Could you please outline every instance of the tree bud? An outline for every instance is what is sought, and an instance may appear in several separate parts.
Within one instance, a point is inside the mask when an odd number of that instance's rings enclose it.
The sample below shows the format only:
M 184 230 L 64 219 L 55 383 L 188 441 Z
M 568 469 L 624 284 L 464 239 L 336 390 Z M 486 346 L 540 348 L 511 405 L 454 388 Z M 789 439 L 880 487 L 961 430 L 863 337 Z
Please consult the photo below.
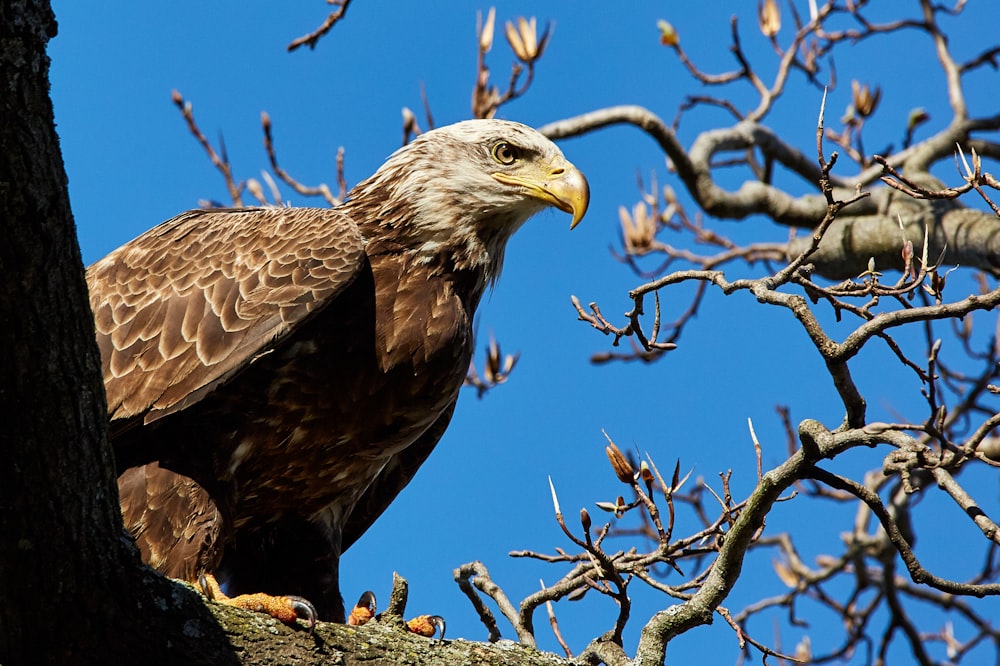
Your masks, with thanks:
M 633 482 L 634 469 L 617 446 L 612 442 L 606 448 L 606 453 L 613 468 L 619 480 L 624 483 L 629 484 Z

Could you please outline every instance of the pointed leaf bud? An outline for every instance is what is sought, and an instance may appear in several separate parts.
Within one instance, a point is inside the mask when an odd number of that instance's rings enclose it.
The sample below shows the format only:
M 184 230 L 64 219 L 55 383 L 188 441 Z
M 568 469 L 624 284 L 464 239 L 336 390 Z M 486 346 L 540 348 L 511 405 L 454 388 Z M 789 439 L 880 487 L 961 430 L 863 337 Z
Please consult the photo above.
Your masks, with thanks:
M 548 479 L 550 487 L 552 499 L 556 516 L 561 516 L 561 511 L 558 499 L 551 476 L 549 476 Z
M 259 181 L 251 177 L 246 180 L 246 188 L 249 193 L 263 205 L 267 205 L 266 197 L 262 186 Z
M 800 663 L 807 664 L 812 661 L 811 643 L 809 635 L 803 637 L 799 643 L 796 646 L 794 653 L 795 660 Z
M 865 118 L 873 114 L 878 105 L 881 95 L 881 90 L 878 86 L 872 91 L 867 83 L 862 85 L 856 80 L 852 80 L 852 101 L 854 109 L 860 117 Z
M 657 23 L 657 27 L 660 32 L 660 43 L 665 46 L 671 47 L 675 47 L 679 46 L 679 36 L 672 24 L 665 20 L 659 20 Z
M 595 505 L 600 509 L 607 512 L 612 513 L 617 513 L 618 509 L 618 505 L 615 503 L 601 501 L 603 502 L 596 502 Z
M 646 488 L 647 494 L 652 495 L 653 489 L 654 476 L 649 466 L 645 460 L 640 461 L 640 476 Z
M 592 524 L 591 518 L 586 508 L 581 508 L 580 512 L 580 516 L 581 524 L 585 532 L 589 534 Z
M 528 20 L 523 17 L 518 17 L 518 30 L 525 46 L 526 55 L 532 60 L 536 57 L 537 51 L 537 22 L 535 16 Z
M 526 47 L 520 33 L 512 22 L 505 23 L 505 36 L 516 56 L 519 60 L 528 62 L 528 55 Z
M 652 483 L 654 478 L 649 466 L 645 460 L 640 462 L 640 474 L 643 482 L 648 484 Z
M 401 110 L 402 119 L 404 128 L 409 130 L 413 128 L 416 123 L 416 119 L 415 115 L 410 108 L 404 106 Z
M 493 43 L 495 16 L 495 8 L 491 7 L 487 15 L 486 21 L 481 26 L 479 33 L 479 44 L 480 52 L 484 54 L 490 51 Z M 481 13 L 478 18 L 481 18 Z
M 505 360 L 503 368 L 503 375 L 509 375 L 515 366 L 519 358 L 519 352 L 514 354 L 509 354 L 505 356 Z
M 794 589 L 799 585 L 799 578 L 789 566 L 782 561 L 775 559 L 772 563 L 773 568 L 779 579 L 788 587 Z
M 915 277 L 915 272 L 913 264 L 914 252 L 912 241 L 906 240 L 903 245 L 902 251 L 901 253 L 904 264 L 904 278 Z
M 923 107 L 919 107 L 910 111 L 908 116 L 907 127 L 909 131 L 913 131 L 917 127 L 930 119 L 930 116 Z
M 606 448 L 606 453 L 618 479 L 622 482 L 630 485 L 633 481 L 634 470 L 632 466 L 617 446 L 609 440 L 609 444 Z
M 776 0 L 764 0 L 758 7 L 758 18 L 760 30 L 767 38 L 772 39 L 777 35 L 781 27 L 781 14 Z

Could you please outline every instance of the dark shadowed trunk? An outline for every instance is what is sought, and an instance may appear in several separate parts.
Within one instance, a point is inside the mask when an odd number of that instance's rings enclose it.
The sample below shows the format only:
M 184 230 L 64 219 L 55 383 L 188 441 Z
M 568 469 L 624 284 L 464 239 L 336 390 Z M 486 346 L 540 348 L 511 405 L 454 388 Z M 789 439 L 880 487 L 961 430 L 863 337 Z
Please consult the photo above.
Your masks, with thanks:
M 1 399 L 5 416 L 3 455 L 0 465 L 0 586 L 4 662 L 12 663 L 37 658 L 36 649 L 52 649 L 51 657 L 69 657 L 108 637 L 101 627 L 124 609 L 116 608 L 128 582 L 120 573 L 131 556 L 116 535 L 121 528 L 109 498 L 115 491 L 105 434 L 104 402 L 81 261 L 67 195 L 66 182 L 48 94 L 46 44 L 57 28 L 46 2 L 11 2 L 3 4 L 0 19 L 0 80 L 3 90 L 0 123 L 0 216 L 5 229 L 0 248 L 0 322 Z M 58 644 L 37 642 L 58 633 Z
M 89 663 L 165 655 L 168 632 L 157 627 L 182 618 L 162 609 L 181 607 L 205 634 L 215 625 L 200 603 L 181 603 L 170 595 L 197 597 L 142 569 L 132 546 L 123 537 L 110 449 L 106 440 L 106 410 L 93 325 L 49 95 L 46 45 L 57 29 L 48 1 L 21 0 L 0 3 L 0 237 L 0 410 L 3 426 L 0 454 L 0 661 L 7 666 L 25 663 Z

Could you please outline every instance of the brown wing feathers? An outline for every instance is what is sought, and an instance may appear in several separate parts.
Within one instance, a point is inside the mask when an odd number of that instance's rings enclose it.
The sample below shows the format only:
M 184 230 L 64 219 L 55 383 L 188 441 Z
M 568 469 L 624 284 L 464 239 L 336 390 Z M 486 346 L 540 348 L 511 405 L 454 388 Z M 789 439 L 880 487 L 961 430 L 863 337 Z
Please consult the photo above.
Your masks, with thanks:
M 220 552 L 218 541 L 221 535 L 222 525 L 218 508 L 206 492 L 192 480 L 152 463 L 126 470 L 118 480 L 124 524 L 135 537 L 144 561 L 168 576 L 194 581 L 202 571 L 215 569 Z M 177 516 L 185 516 L 185 521 L 177 520 Z
M 158 226 L 91 267 L 88 276 L 112 420 L 144 415 L 147 422 L 190 404 L 260 354 L 352 281 L 364 258 L 362 241 L 356 225 L 342 213 L 330 209 L 270 209 L 190 211 Z

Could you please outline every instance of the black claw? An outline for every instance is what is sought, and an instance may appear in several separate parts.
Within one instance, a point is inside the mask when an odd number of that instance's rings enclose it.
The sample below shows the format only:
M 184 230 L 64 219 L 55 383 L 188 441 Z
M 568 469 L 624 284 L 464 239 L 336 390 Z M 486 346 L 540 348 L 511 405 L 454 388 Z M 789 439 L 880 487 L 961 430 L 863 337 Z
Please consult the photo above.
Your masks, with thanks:
M 347 624 L 354 626 L 362 626 L 376 617 L 376 601 L 374 593 L 370 591 L 365 591 L 351 610 L 347 618 Z
M 288 596 L 287 598 L 290 600 L 298 618 L 303 619 L 308 621 L 310 633 L 314 630 L 318 615 L 316 610 L 313 604 L 304 598 L 296 596 Z
M 441 616 L 434 615 L 436 616 L 431 616 L 427 619 L 440 631 L 440 638 L 442 641 L 445 637 L 445 630 L 446 624 L 444 618 Z
M 199 573 L 198 580 L 199 586 L 203 595 L 210 600 L 214 600 L 214 594 L 212 590 L 209 586 L 207 579 L 204 573 Z
M 376 598 L 373 592 L 369 590 L 364 592 L 360 597 L 355 607 L 361 607 L 368 608 L 372 613 L 374 615 L 376 611 Z

